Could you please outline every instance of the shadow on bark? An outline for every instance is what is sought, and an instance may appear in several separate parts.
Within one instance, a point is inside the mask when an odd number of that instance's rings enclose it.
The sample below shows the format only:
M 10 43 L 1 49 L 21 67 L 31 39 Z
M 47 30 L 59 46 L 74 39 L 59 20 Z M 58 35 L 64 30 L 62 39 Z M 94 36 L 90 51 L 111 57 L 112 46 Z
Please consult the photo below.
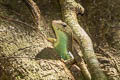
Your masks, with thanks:
M 44 59 L 48 60 L 46 59 L 55 60 L 60 60 L 60 58 L 57 54 L 54 48 L 52 48 L 46 47 L 48 48 L 43 48 L 45 49 L 41 50 L 41 52 L 40 52 L 35 56 L 36 60 L 39 59 Z

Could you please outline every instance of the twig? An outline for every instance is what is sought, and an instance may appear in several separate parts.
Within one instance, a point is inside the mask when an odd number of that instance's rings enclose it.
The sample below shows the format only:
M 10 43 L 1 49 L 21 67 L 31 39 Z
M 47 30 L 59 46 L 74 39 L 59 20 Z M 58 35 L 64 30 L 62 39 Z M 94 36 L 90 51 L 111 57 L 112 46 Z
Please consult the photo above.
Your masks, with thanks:
M 27 23 L 17 20 L 10 18 L 2 16 L 0 16 L 0 18 L 1 18 L 5 20 L 15 22 L 26 25 L 27 26 L 33 29 L 35 29 L 35 28 Z
M 25 0 L 26 2 L 29 6 L 28 8 L 29 8 L 32 13 L 33 16 L 35 20 L 35 24 L 36 24 L 38 29 L 42 29 L 40 28 L 41 26 L 41 22 L 40 24 L 41 20 L 40 22 L 41 18 L 40 12 L 39 8 L 36 3 L 32 0 Z
M 43 33 L 44 29 L 43 28 L 43 24 L 40 13 L 40 10 L 36 3 L 32 0 L 25 0 L 25 1 L 29 6 L 28 7 L 32 14 L 35 20 L 35 23 L 37 27 L 36 29 L 43 35 L 43 39 L 44 37 L 47 41 L 47 38 L 45 34 Z

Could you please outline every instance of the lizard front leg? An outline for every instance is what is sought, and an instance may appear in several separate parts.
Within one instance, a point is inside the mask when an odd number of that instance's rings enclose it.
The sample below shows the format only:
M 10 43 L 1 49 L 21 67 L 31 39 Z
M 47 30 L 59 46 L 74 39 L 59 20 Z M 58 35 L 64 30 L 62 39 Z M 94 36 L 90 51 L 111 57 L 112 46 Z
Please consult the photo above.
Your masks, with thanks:
M 56 41 L 56 39 L 54 38 L 47 38 L 48 41 L 54 44 Z

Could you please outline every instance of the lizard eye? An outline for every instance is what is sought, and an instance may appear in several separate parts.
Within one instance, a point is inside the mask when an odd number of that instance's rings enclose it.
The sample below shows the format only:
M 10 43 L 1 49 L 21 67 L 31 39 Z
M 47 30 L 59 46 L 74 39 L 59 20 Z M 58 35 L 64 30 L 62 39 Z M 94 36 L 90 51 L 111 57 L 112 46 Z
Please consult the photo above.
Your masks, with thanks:
M 63 24 L 62 23 L 63 27 L 67 27 L 67 24 Z

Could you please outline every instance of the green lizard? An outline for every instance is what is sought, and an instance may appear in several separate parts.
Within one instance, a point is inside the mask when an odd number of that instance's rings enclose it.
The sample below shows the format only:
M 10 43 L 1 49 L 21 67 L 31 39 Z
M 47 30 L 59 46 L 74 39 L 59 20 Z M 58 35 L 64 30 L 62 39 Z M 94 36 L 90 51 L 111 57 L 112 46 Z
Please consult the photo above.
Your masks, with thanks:
M 73 59 L 73 55 L 71 54 L 72 50 L 72 41 L 71 43 L 72 39 L 72 36 L 71 38 L 72 34 L 70 32 L 70 28 L 66 26 L 68 25 L 60 20 L 55 20 L 53 21 L 52 22 L 52 26 L 55 33 L 57 39 L 56 40 L 51 38 L 51 40 L 49 37 L 49 41 L 54 40 L 51 42 L 54 42 L 54 46 L 56 50 L 57 54 L 58 52 L 58 55 L 62 56 L 60 57 L 64 59 L 64 60 L 68 60 Z
M 75 53 L 77 53 L 75 49 L 72 47 L 76 47 L 72 45 L 73 41 L 73 34 L 71 28 L 65 23 L 60 20 L 56 20 L 52 21 L 52 26 L 55 33 L 57 39 L 50 38 L 47 40 L 54 42 L 54 46 L 56 50 L 56 51 L 61 57 L 62 58 L 67 61 L 63 61 L 69 66 L 77 62 L 77 65 L 80 67 L 83 74 L 87 80 L 91 80 L 91 76 L 85 64 L 83 59 L 77 54 Z M 72 52 L 73 54 L 72 48 L 73 48 L 75 52 L 74 57 L 73 56 L 71 53 Z

